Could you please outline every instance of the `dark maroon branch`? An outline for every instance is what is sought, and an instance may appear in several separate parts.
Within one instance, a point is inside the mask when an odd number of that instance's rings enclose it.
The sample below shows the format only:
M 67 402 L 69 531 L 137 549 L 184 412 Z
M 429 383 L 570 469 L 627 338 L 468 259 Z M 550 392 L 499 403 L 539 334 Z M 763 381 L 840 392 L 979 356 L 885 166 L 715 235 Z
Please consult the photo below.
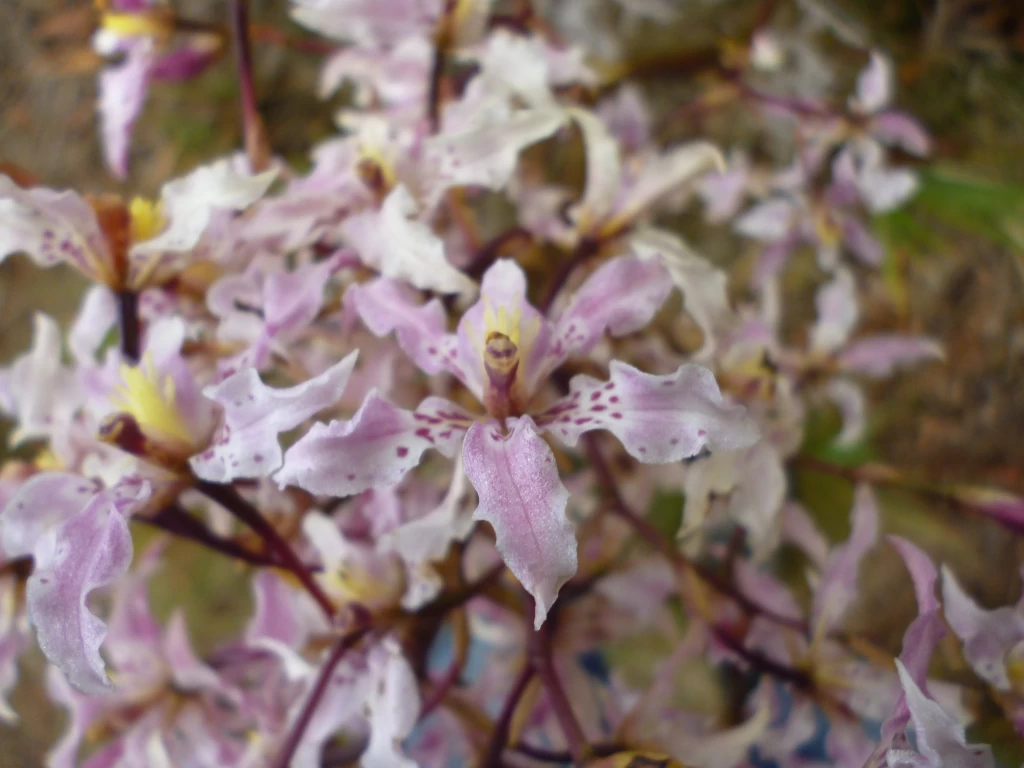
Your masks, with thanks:
M 559 269 L 554 275 L 538 305 L 538 309 L 544 314 L 548 313 L 558 295 L 576 268 L 598 253 L 602 244 L 599 240 L 589 237 L 583 237 L 566 259 L 562 263 Z
M 125 290 L 117 294 L 119 314 L 119 321 L 121 337 L 121 351 L 124 358 L 131 363 L 137 363 L 140 357 L 140 321 L 138 309 L 139 296 L 135 291 Z
M 239 85 L 241 100 L 244 144 L 252 173 L 257 173 L 266 169 L 270 160 L 269 142 L 264 124 L 259 113 L 255 89 L 251 47 L 248 0 L 232 0 L 230 7 L 230 26 L 234 45 L 235 59 L 239 77 Z
M 199 544 L 215 552 L 258 566 L 273 566 L 281 564 L 279 560 L 273 557 L 251 551 L 240 543 L 229 538 L 221 537 L 214 533 L 201 521 L 176 504 L 172 504 L 153 515 L 148 516 L 144 515 L 134 516 L 132 520 L 157 528 L 189 541 Z
M 496 766 L 501 764 L 501 755 L 507 744 L 512 721 L 517 707 L 535 673 L 532 663 L 526 663 L 513 683 L 495 725 L 483 760 L 481 764 L 485 766 Z
M 364 626 L 353 630 L 341 637 L 332 650 L 330 655 L 321 669 L 313 689 L 274 764 L 278 768 L 288 768 L 295 752 L 326 690 L 334 671 L 346 653 L 358 643 L 370 631 L 369 627 Z
M 316 581 L 310 571 L 298 557 L 290 545 L 254 506 L 245 500 L 232 486 L 216 484 L 198 480 L 195 487 L 206 496 L 221 505 L 242 522 L 256 532 L 265 543 L 270 551 L 280 560 L 281 565 L 292 573 L 320 606 L 329 619 L 334 619 L 336 612 L 335 607 Z
M 556 616 L 550 614 L 547 621 L 539 630 L 532 632 L 529 641 L 529 649 L 530 663 L 538 676 L 548 696 L 549 702 L 566 740 L 573 763 L 580 768 L 584 765 L 590 753 L 590 749 L 582 729 L 554 667 L 551 644 L 551 628 Z M 532 620 L 532 614 L 527 620 Z

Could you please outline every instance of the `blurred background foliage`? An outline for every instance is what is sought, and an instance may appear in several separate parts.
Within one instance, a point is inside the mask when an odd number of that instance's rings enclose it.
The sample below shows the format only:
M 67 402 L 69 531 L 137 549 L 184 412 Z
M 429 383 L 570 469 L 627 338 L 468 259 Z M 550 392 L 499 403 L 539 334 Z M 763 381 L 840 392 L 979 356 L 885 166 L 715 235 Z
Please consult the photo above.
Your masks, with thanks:
M 905 207 L 872 222 L 888 251 L 882 272 L 868 279 L 862 328 L 911 330 L 935 336 L 946 346 L 946 361 L 872 385 L 872 428 L 868 441 L 840 452 L 832 445 L 839 418 L 827 409 L 811 415 L 804 454 L 846 468 L 872 461 L 895 464 L 926 485 L 980 484 L 1024 492 L 1024 3 L 997 0 L 682 0 L 679 26 L 635 28 L 626 46 L 638 63 L 715 53 L 770 4 L 783 26 L 812 16 L 826 22 L 833 95 L 843 100 L 866 57 L 848 42 L 880 47 L 895 58 L 898 76 L 897 103 L 918 117 L 936 137 L 935 155 L 921 170 L 921 192 Z M 153 195 L 165 179 L 241 144 L 234 71 L 228 59 L 188 84 L 155 86 L 136 130 L 130 179 L 122 185 L 106 172 L 100 157 L 94 108 L 96 69 L 101 63 L 88 46 L 97 19 L 91 0 L 3 0 L 0 46 L 0 170 L 16 165 L 49 186 Z M 990 606 L 1017 598 L 1024 545 L 1001 528 L 927 495 L 891 488 L 882 492 L 885 531 L 909 535 L 936 559 L 953 564 L 966 587 Z M 260 104 L 274 150 L 304 168 L 310 145 L 332 134 L 335 104 L 317 101 L 314 88 L 320 60 L 317 56 L 259 41 L 255 44 Z M 197 648 L 207 652 L 249 613 L 246 572 L 190 545 L 173 543 L 169 566 L 155 582 L 153 601 L 161 616 L 183 605 Z M 18 256 L 0 266 L 0 362 L 22 352 L 30 341 L 32 315 L 42 310 L 65 322 L 74 314 L 82 285 L 67 269 L 39 271 Z M 867 562 L 854 628 L 894 653 L 915 607 L 909 583 L 895 554 L 882 545 Z M 64 721 L 39 695 L 44 665 L 35 652 L 27 657 L 14 703 L 23 716 L 17 728 L 0 727 L 0 766 L 35 768 Z M 794 472 L 795 491 L 833 540 L 847 536 L 852 483 L 808 464 Z M 692 120 L 666 120 L 660 132 L 667 142 L 705 135 L 727 149 L 752 143 L 750 126 L 724 112 Z M 682 75 L 653 67 L 642 80 L 656 108 L 666 113 L 714 87 L 699 73 Z M 696 238 L 713 258 L 742 266 L 754 247 L 700 224 L 696 212 L 679 225 L 706 230 Z M 805 258 L 787 275 L 787 301 L 810 312 L 815 280 L 812 258 Z M 1008 765 L 1023 762 L 1024 746 L 994 717 L 977 739 L 992 740 Z M 286 0 L 253 0 L 254 21 L 300 37 L 305 33 L 287 22 Z M 641 660 L 663 656 L 665 650 L 653 636 L 647 648 L 610 649 L 609 659 L 642 676 L 650 671 Z M 184 16 L 215 21 L 226 18 L 223 0 L 181 0 L 174 5 Z M 677 524 L 681 498 L 663 493 L 649 512 L 654 523 L 671 533 Z M 971 679 L 952 641 L 938 653 L 946 674 L 962 682 Z M 782 563 L 796 583 L 803 578 L 800 563 Z

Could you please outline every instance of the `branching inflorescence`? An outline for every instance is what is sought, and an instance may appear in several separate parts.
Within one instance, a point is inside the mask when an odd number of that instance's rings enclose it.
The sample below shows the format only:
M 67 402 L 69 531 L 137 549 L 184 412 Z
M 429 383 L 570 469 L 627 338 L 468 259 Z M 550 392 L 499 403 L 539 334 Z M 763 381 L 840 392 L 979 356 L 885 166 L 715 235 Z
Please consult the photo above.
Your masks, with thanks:
M 156 2 L 117 0 L 102 4 L 95 48 L 113 58 L 99 78 L 104 155 L 115 175 L 127 175 L 131 128 L 156 81 L 189 79 L 235 50 L 245 150 L 166 183 L 158 201 L 32 188 L 0 175 L 0 258 L 21 251 L 42 267 L 69 263 L 93 283 L 69 329 L 39 314 L 32 349 L 0 373 L 0 404 L 29 460 L 8 460 L 0 480 L 0 718 L 16 719 L 6 701 L 32 633 L 49 662 L 48 693 L 71 717 L 46 765 L 222 767 L 636 765 L 992 766 L 990 750 L 967 743 L 959 712 L 928 678 L 929 659 L 949 625 L 982 683 L 1018 730 L 1024 730 L 1024 610 L 985 610 L 911 541 L 888 538 L 910 572 L 919 608 L 897 658 L 844 626 L 864 555 L 881 543 L 875 485 L 916 486 L 894 467 L 831 465 L 801 451 L 808 409 L 834 402 L 843 418 L 838 444 L 857 444 L 868 424 L 861 382 L 942 357 L 936 341 L 911 334 L 859 335 L 859 286 L 884 259 L 867 217 L 900 206 L 915 193 L 916 174 L 891 156 L 927 156 L 931 140 L 914 118 L 893 109 L 891 62 L 873 50 L 847 104 L 831 104 L 785 65 L 790 39 L 773 28 L 769 2 L 746 37 L 720 50 L 636 63 L 614 53 L 616 37 L 580 4 L 471 0 L 292 0 L 291 15 L 317 39 L 252 24 L 246 0 L 233 0 L 229 20 L 197 23 Z M 182 611 L 159 623 L 149 608 L 148 583 L 177 564 L 165 555 L 166 538 L 181 538 L 238 562 L 249 575 L 255 608 L 246 626 L 206 657 L 194 652 Z M 315 146 L 305 175 L 275 155 L 259 109 L 252 47 L 270 44 L 325 58 L 318 90 L 326 98 L 347 82 L 352 98 L 337 117 L 342 133 Z M 708 221 L 759 244 L 753 268 L 744 280 L 706 259 L 664 223 L 695 191 Z M 655 134 L 727 107 L 747 116 L 787 158 L 780 168 L 700 139 L 666 145 Z M 830 544 L 793 495 L 791 469 L 836 473 L 856 484 L 849 539 Z M 811 250 L 821 279 L 813 320 L 800 340 L 783 336 L 779 281 L 790 261 Z M 656 115 L 641 88 L 644 76 L 701 76 L 708 92 Z M 1024 507 L 1016 499 L 918 488 L 1019 530 Z M 662 23 L 672 4 L 621 2 L 621 24 Z M 808 576 L 797 586 L 772 567 L 783 544 L 798 550 Z M 673 498 L 677 531 L 647 512 Z M 135 552 L 132 529 L 158 528 L 155 542 Z

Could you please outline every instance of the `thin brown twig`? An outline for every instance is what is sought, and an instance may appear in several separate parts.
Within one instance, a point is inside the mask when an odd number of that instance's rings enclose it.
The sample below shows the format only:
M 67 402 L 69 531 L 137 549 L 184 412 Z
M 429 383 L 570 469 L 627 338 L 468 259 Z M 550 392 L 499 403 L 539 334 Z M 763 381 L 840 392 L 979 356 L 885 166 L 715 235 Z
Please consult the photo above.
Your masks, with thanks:
M 281 566 L 288 569 L 299 581 L 319 605 L 329 619 L 333 619 L 336 613 L 335 606 L 316 581 L 311 572 L 297 556 L 291 546 L 253 505 L 244 499 L 232 486 L 215 484 L 204 481 L 197 481 L 195 487 L 202 493 L 222 506 L 261 537 L 268 547 L 281 560 Z
M 498 718 L 495 722 L 489 742 L 481 763 L 481 768 L 486 768 L 500 764 L 501 755 L 507 744 L 513 718 L 519 703 L 526 691 L 529 684 L 536 672 L 532 664 L 527 662 L 513 682 Z
M 540 680 L 548 696 L 549 703 L 563 733 L 573 762 L 578 768 L 582 768 L 591 752 L 585 735 L 554 667 L 551 644 L 551 628 L 556 616 L 549 615 L 547 622 L 531 633 L 529 644 L 530 661 Z

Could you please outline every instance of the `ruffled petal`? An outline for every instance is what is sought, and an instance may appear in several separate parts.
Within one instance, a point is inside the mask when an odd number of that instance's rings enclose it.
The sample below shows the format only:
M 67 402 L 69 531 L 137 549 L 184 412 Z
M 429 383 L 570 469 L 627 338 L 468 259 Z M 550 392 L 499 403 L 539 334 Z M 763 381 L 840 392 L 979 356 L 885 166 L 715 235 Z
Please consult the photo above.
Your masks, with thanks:
M 383 276 L 406 282 L 417 288 L 444 294 L 469 292 L 475 288 L 474 283 L 447 260 L 443 243 L 426 224 L 411 218 L 416 212 L 417 206 L 404 185 L 399 185 L 389 193 L 380 210 L 368 210 L 350 217 L 342 224 L 342 234 L 359 255 L 364 263 L 380 272 Z
M 170 616 L 163 640 L 163 655 L 166 663 L 171 672 L 174 685 L 177 690 L 188 692 L 194 692 L 206 690 L 216 690 L 222 687 L 221 681 L 214 669 L 201 661 L 194 651 L 189 637 L 183 609 L 178 609 Z
M 1007 654 L 1024 639 L 1024 614 L 1012 607 L 1003 607 L 990 611 L 982 609 L 962 588 L 949 568 L 943 567 L 942 575 L 943 599 L 946 619 L 956 635 L 963 642 L 965 655 L 972 668 L 984 679 L 999 690 L 1007 691 L 1011 689 L 1006 663 Z
M 455 455 L 464 433 L 473 421 L 473 417 L 454 404 L 442 398 L 429 397 L 413 412 L 400 409 L 381 397 L 373 390 L 366 398 L 360 408 L 350 421 L 334 421 L 328 424 L 317 423 L 287 451 L 282 468 L 274 476 L 280 487 L 294 485 L 312 493 L 341 497 L 356 494 L 368 489 L 393 485 L 418 464 L 425 450 L 436 449 L 448 458 Z
M 379 337 L 395 332 L 399 346 L 424 373 L 435 374 L 447 369 L 470 386 L 469 382 L 478 380 L 478 376 L 470 378 L 455 348 L 457 343 L 454 337 L 446 332 L 446 312 L 438 299 L 420 305 L 411 295 L 410 289 L 399 282 L 385 278 L 351 286 L 345 293 L 345 304 L 353 308 L 371 333 Z
M 603 337 L 606 331 L 614 336 L 622 336 L 639 330 L 647 325 L 661 306 L 672 287 L 664 268 L 656 261 L 645 261 L 632 257 L 619 257 L 605 263 L 587 279 L 573 296 L 569 305 L 555 323 L 553 349 L 561 353 L 557 358 L 559 363 L 567 355 L 588 353 Z
M 103 491 L 76 515 L 57 528 L 49 530 L 34 547 L 35 571 L 28 581 L 27 602 L 31 621 L 36 628 L 39 646 L 50 661 L 64 672 L 72 686 L 87 694 L 101 693 L 111 687 L 99 649 L 106 635 L 106 624 L 88 610 L 86 600 L 91 590 L 108 585 L 126 572 L 133 555 L 132 539 L 114 491 Z
M 712 372 L 697 364 L 683 364 L 675 373 L 662 376 L 650 375 L 620 361 L 612 360 L 608 382 L 603 382 L 587 375 L 578 375 L 570 382 L 570 394 L 537 417 L 537 423 L 570 445 L 575 445 L 581 435 L 595 429 L 606 429 L 615 435 L 634 459 L 647 463 L 668 463 L 695 456 L 706 448 L 713 451 L 734 450 L 752 445 L 758 438 L 758 429 L 743 407 L 725 403 Z
M 358 762 L 366 768 L 416 768 L 416 763 L 402 753 L 401 745 L 413 730 L 419 717 L 421 702 L 416 677 L 399 644 L 393 637 L 387 637 L 369 651 L 367 662 L 369 669 L 368 693 L 365 704 L 370 728 L 369 742 Z
M 100 491 L 98 484 L 79 475 L 62 472 L 46 472 L 33 476 L 22 485 L 10 500 L 0 515 L 0 527 L 4 554 L 11 559 L 32 555 L 39 541 L 47 532 L 60 526 L 81 512 Z
M 114 175 L 123 180 L 127 175 L 130 141 L 132 130 L 145 102 L 155 57 L 152 40 L 138 38 L 125 47 L 123 60 L 120 64 L 106 68 L 98 78 L 98 108 L 101 124 L 102 150 L 108 166 Z
M 46 188 L 22 189 L 6 176 L 0 174 L 0 261 L 17 252 L 25 252 L 38 266 L 49 267 L 62 262 L 70 263 L 87 275 L 96 275 L 98 265 L 107 262 L 107 247 L 98 225 L 94 211 L 82 197 L 73 191 L 57 192 Z
M 575 574 L 577 567 L 576 539 L 574 530 L 565 513 L 569 494 L 561 483 L 552 450 L 539 435 L 530 417 L 506 420 L 506 434 L 496 422 L 473 425 L 467 433 L 463 449 L 464 470 L 480 497 L 473 519 L 487 521 L 494 528 L 497 548 L 506 564 L 535 600 L 535 628 L 542 625 L 562 585 Z
M 639 258 L 645 260 L 657 260 L 665 267 L 671 280 L 683 296 L 685 309 L 694 319 L 704 335 L 703 347 L 695 354 L 699 358 L 705 358 L 713 352 L 717 338 L 730 326 L 733 316 L 728 297 L 728 278 L 725 272 L 696 252 L 680 238 L 667 231 L 650 228 L 635 233 L 630 240 L 630 245 Z
M 586 177 L 583 195 L 573 208 L 572 215 L 580 231 L 591 233 L 610 215 L 621 187 L 622 173 L 618 142 L 599 118 L 591 112 L 581 109 L 573 109 L 571 114 L 579 128 L 585 149 Z
M 277 176 L 277 171 L 273 169 L 256 175 L 250 175 L 240 170 L 240 165 L 232 158 L 225 158 L 210 164 L 201 166 L 185 176 L 165 184 L 162 190 L 161 201 L 168 226 L 153 238 L 134 244 L 132 254 L 151 254 L 188 251 L 197 245 L 215 210 L 235 211 L 244 209 L 264 195 Z
M 901 661 L 897 659 L 896 664 L 916 736 L 918 752 L 926 759 L 927 765 L 935 767 L 953 765 L 963 768 L 992 768 L 994 761 L 989 746 L 967 744 L 963 727 L 934 701 L 926 696 L 907 670 Z M 887 756 L 888 765 L 892 768 L 908 763 L 906 756 L 898 751 L 890 751 Z
M 279 434 L 295 428 L 318 412 L 338 402 L 344 391 L 358 356 L 357 350 L 318 376 L 291 388 L 277 389 L 266 386 L 254 369 L 240 371 L 219 384 L 203 391 L 206 397 L 221 405 L 224 411 L 223 421 L 213 442 L 207 450 L 191 458 L 189 462 L 198 477 L 211 482 L 226 483 L 241 477 L 267 477 L 282 465 L 282 453 L 278 439 Z
M 859 75 L 857 79 L 855 96 L 850 99 L 851 108 L 863 114 L 870 114 L 878 111 L 890 103 L 892 99 L 893 81 L 892 63 L 889 58 L 877 51 L 871 51 L 869 65 Z
M 813 353 L 829 354 L 841 347 L 847 340 L 855 327 L 859 316 L 856 286 L 852 272 L 846 269 L 838 269 L 831 281 L 823 286 L 816 294 L 815 301 L 817 320 L 811 331 L 810 345 Z
M 905 113 L 896 111 L 887 111 L 874 116 L 871 122 L 872 132 L 877 139 L 885 143 L 898 146 L 910 153 L 920 157 L 926 156 L 931 152 L 932 140 L 925 128 L 916 120 Z

